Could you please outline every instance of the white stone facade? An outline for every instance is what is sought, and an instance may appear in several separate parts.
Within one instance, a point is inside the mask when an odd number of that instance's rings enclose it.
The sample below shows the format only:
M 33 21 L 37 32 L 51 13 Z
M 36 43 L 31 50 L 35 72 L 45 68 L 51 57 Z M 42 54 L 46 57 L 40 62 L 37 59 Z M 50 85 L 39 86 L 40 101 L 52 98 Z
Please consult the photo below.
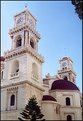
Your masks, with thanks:
M 25 10 L 14 16 L 14 28 L 9 31 L 10 36 L 12 40 L 11 50 L 8 51 L 4 53 L 4 56 L 5 60 L 1 62 L 1 119 L 4 120 L 17 120 L 28 101 L 28 99 L 34 95 L 36 96 L 38 102 L 41 107 L 42 113 L 44 114 L 44 118 L 47 120 L 67 120 L 67 116 L 71 116 L 73 121 L 74 120 L 81 120 L 82 118 L 82 111 L 80 101 L 82 101 L 82 97 L 79 90 L 55 90 L 51 90 L 53 82 L 56 80 L 60 80 L 61 79 L 65 76 L 69 79 L 65 81 L 71 80 L 69 81 L 75 83 L 75 79 L 76 75 L 73 70 L 72 65 L 72 61 L 71 59 L 67 57 L 64 59 L 60 60 L 60 70 L 59 70 L 57 75 L 52 77 L 48 74 L 43 80 L 42 77 L 42 65 L 44 61 L 44 59 L 38 52 L 38 42 L 40 38 L 40 34 L 36 31 L 36 20 L 33 16 L 28 10 Z M 52 96 L 57 101 L 48 98 L 47 100 L 42 100 L 42 99 L 44 95 L 50 95 L 46 97 Z M 65 100 L 68 96 L 71 102 L 71 105 L 69 106 L 66 105 Z M 64 64 L 62 64 L 66 62 L 67 66 Z M 63 70 L 63 65 L 64 65 L 65 70 L 64 68 Z M 74 82 L 73 80 L 74 77 Z

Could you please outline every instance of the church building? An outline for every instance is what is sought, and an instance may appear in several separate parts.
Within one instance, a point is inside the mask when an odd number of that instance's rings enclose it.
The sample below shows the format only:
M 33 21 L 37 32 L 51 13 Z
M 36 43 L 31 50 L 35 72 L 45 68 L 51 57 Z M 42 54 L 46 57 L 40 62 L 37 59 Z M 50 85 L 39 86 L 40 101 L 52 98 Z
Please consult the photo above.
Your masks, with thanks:
M 42 114 L 44 114 L 44 119 L 49 120 L 65 120 L 69 121 L 74 120 L 82 120 L 82 96 L 80 90 L 76 85 L 76 74 L 73 69 L 73 62 L 70 57 L 64 57 L 59 61 L 60 63 L 60 68 L 57 73 L 56 76 L 52 76 L 48 73 L 44 79 L 42 77 L 42 65 L 44 62 L 44 58 L 38 52 L 38 43 L 40 40 L 40 34 L 36 31 L 36 27 L 37 21 L 36 19 L 28 9 L 26 9 L 21 12 L 16 14 L 14 17 L 14 26 L 9 32 L 9 36 L 10 34 L 12 44 L 11 45 L 11 49 L 5 52 L 4 51 L 4 55 L 0 57 L 1 65 L 1 77 L 0 75 L 1 81 L 1 120 L 17 120 L 28 101 L 28 99 L 34 95 L 36 96 L 38 103 L 41 107 Z

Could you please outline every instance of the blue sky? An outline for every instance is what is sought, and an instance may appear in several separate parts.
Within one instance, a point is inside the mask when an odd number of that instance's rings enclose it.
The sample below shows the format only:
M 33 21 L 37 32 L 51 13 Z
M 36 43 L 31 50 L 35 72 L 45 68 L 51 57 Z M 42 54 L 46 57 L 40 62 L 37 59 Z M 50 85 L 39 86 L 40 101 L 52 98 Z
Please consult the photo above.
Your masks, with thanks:
M 1 52 L 2 56 L 4 52 L 5 51 L 11 48 L 11 40 L 8 34 L 10 28 L 11 29 L 14 25 L 13 16 L 17 13 L 21 12 L 25 8 L 25 4 L 27 3 L 27 7 L 30 12 L 36 17 L 37 21 L 37 27 L 36 25 L 37 31 L 41 34 L 41 38 L 39 42 L 39 53 L 43 55 L 45 59 L 45 63 L 43 65 L 43 77 L 48 73 L 50 73 L 52 75 L 56 75 L 59 68 L 59 61 L 62 57 L 66 56 L 71 57 L 72 60 L 74 61 L 73 66 L 75 71 L 77 75 L 76 82 L 79 88 L 82 90 L 82 23 L 78 16 L 75 12 L 74 7 L 71 3 L 71 1 L 29 1 L 1 1 Z

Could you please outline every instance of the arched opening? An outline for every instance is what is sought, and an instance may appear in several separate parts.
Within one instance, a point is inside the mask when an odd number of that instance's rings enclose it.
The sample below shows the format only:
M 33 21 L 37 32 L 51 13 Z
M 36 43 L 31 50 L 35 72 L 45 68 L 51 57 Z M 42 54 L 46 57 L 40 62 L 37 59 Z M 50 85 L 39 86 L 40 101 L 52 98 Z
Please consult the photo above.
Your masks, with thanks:
M 11 76 L 15 76 L 18 75 L 19 69 L 19 62 L 20 61 L 16 60 L 12 63 L 12 67 Z
M 62 68 L 63 70 L 65 69 L 63 68 Z
M 59 107 L 56 107 L 56 114 L 59 114 Z
M 19 36 L 16 41 L 16 47 L 20 47 L 22 44 L 22 40 L 20 36 Z
M 67 67 L 64 68 L 67 69 Z
M 34 43 L 32 39 L 30 41 L 30 45 L 34 50 Z
M 33 74 L 38 75 L 38 68 L 36 63 L 33 63 L 32 66 L 32 73 L 35 73 Z
M 3 79 L 3 70 L 1 73 L 1 79 Z
M 15 95 L 11 95 L 10 102 L 10 106 L 14 106 L 15 104 Z
M 71 115 L 67 115 L 67 121 L 72 121 L 72 116 Z
M 80 105 L 82 108 L 82 100 L 80 100 Z
M 70 106 L 70 98 L 68 96 L 66 99 L 66 105 L 69 106 Z
M 64 76 L 63 79 L 67 81 L 68 81 L 68 80 L 67 76 Z
M 73 81 L 75 84 L 75 78 L 73 76 Z

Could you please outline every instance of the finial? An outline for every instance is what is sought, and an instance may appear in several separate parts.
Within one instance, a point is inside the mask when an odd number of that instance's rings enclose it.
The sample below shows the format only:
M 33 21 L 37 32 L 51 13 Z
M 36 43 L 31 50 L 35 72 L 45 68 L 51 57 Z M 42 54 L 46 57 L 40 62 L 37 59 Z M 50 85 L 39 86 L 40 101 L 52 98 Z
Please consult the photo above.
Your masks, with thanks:
M 27 3 L 25 3 L 25 8 L 27 8 Z

